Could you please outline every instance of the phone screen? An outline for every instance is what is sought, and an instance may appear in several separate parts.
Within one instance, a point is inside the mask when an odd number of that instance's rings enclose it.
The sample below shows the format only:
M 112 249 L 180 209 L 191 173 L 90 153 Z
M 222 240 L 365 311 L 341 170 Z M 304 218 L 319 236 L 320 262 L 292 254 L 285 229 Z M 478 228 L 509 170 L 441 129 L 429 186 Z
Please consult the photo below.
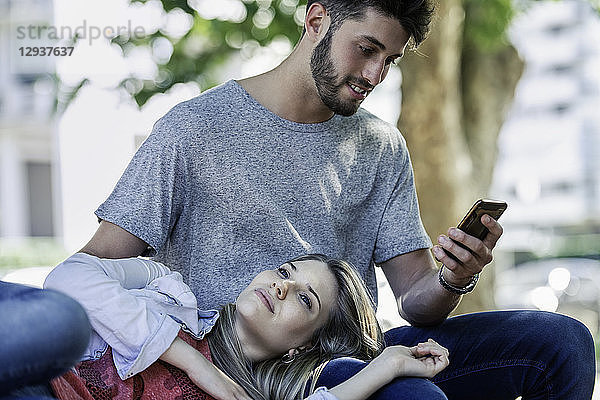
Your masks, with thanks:
M 466 233 L 479 239 L 483 240 L 489 231 L 481 222 L 481 217 L 486 214 L 497 220 L 507 208 L 507 203 L 503 201 L 490 200 L 486 199 L 481 199 L 476 202 L 458 225 L 457 227 Z
M 489 231 L 483 224 L 481 221 L 481 217 L 486 214 L 497 220 L 507 208 L 507 203 L 503 201 L 484 199 L 478 199 L 458 225 L 457 227 L 464 232 L 481 240 L 485 238 Z M 445 250 L 444 250 L 448 256 L 457 261 L 459 261 L 454 255 Z M 466 247 L 456 241 L 455 243 L 464 248 Z

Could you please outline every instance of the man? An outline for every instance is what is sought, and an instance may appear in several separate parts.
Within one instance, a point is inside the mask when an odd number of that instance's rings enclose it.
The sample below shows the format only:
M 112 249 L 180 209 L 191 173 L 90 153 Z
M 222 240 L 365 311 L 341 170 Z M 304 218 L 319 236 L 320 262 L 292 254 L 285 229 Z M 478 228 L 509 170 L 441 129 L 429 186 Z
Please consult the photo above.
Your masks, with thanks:
M 350 260 L 359 270 L 375 295 L 374 265 L 381 266 L 395 295 L 401 315 L 415 326 L 395 329 L 387 334 L 388 344 L 399 343 L 410 345 L 431 337 L 451 350 L 451 367 L 433 382 L 417 379 L 396 380 L 378 393 L 379 399 L 514 398 L 521 395 L 533 398 L 590 399 L 594 370 L 591 336 L 581 324 L 565 317 L 541 313 L 489 313 L 444 320 L 463 295 L 474 288 L 478 274 L 492 259 L 491 252 L 503 230 L 495 220 L 483 216 L 482 221 L 491 233 L 482 241 L 451 228 L 432 249 L 435 256 L 444 265 L 439 274 L 430 251 L 431 243 L 421 224 L 410 162 L 405 143 L 398 131 L 360 108 L 361 101 L 384 79 L 392 63 L 401 58 L 411 37 L 417 46 L 425 37 L 433 10 L 427 1 L 359 1 L 325 0 L 308 3 L 303 37 L 290 56 L 273 70 L 238 82 L 231 81 L 174 108 L 158 122 L 106 202 L 95 212 L 101 220 L 97 233 L 81 251 L 94 255 L 111 258 L 136 256 L 146 252 L 181 272 L 196 294 L 200 308 L 213 308 L 229 300 L 258 270 L 304 252 L 318 252 Z M 344 359 L 329 363 L 317 385 L 332 386 L 359 370 L 365 363 Z M 210 282 L 215 290 L 199 292 L 200 283 Z M 452 260 L 442 249 L 454 254 L 458 261 Z

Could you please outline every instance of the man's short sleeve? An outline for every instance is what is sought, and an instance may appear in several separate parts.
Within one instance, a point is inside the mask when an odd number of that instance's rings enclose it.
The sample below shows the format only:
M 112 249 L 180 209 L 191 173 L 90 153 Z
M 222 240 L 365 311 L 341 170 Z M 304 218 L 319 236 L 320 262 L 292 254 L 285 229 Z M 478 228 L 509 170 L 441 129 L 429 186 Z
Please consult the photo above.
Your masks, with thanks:
M 398 178 L 392 192 L 385 209 L 379 229 L 374 254 L 375 263 L 380 264 L 396 256 L 416 250 L 431 247 L 432 243 L 423 226 L 420 215 L 417 196 L 414 183 L 414 177 L 409 155 L 403 142 L 403 152 L 398 158 L 399 168 Z
M 115 224 L 149 244 L 152 248 L 150 255 L 157 255 L 165 245 L 170 232 L 181 211 L 185 191 L 187 186 L 184 160 L 181 141 L 174 138 L 169 132 L 170 128 L 162 118 L 155 125 L 152 133 L 138 150 L 118 182 L 115 188 L 108 198 L 95 212 L 98 218 Z

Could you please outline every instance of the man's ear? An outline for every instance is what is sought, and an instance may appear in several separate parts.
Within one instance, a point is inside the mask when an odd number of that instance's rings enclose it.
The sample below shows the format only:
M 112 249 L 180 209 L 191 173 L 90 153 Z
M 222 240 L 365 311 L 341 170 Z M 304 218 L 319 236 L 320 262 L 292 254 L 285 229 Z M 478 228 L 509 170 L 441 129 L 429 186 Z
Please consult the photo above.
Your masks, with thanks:
M 315 42 L 319 42 L 326 33 L 330 25 L 330 18 L 324 6 L 317 2 L 311 5 L 306 13 L 305 22 L 305 28 L 308 38 Z

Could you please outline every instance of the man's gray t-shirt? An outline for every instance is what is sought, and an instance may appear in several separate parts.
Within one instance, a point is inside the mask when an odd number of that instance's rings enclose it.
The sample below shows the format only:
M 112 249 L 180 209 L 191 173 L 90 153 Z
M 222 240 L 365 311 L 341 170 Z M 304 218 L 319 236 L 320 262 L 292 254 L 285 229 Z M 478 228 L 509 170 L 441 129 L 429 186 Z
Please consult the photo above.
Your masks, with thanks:
M 411 164 L 405 142 L 398 130 L 362 109 L 349 118 L 337 115 L 322 123 L 302 124 L 282 119 L 258 103 L 236 81 L 230 81 L 190 100 L 177 105 L 156 123 L 151 134 L 137 152 L 110 196 L 95 212 L 99 218 L 118 225 L 150 245 L 157 260 L 180 272 L 197 297 L 200 309 L 210 309 L 232 301 L 257 273 L 267 268 L 273 268 L 292 258 L 305 253 L 320 253 L 350 261 L 357 267 L 376 299 L 375 265 L 395 256 L 432 245 L 420 220 Z

